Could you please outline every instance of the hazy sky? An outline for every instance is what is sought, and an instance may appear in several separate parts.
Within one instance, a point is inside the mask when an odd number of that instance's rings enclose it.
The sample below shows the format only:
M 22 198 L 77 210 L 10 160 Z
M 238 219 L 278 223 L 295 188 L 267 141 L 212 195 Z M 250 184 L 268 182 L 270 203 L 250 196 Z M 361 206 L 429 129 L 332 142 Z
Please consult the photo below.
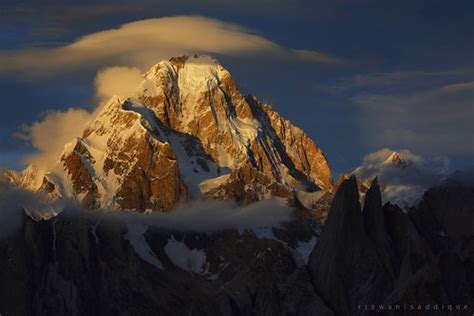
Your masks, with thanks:
M 0 167 L 21 167 L 22 157 L 35 151 L 29 141 L 17 135 L 37 121 L 41 121 L 53 111 L 82 108 L 91 112 L 100 99 L 94 82 L 98 71 L 111 66 L 137 67 L 141 70 L 163 58 L 183 53 L 207 53 L 215 56 L 234 76 L 240 89 L 272 104 L 277 111 L 307 132 L 325 152 L 335 173 L 352 170 L 366 154 L 383 148 L 406 149 L 426 157 L 443 157 L 451 160 L 451 168 L 466 168 L 474 157 L 474 57 L 474 1 L 321 1 L 315 0 L 301 1 L 198 1 L 15 1 L 3 0 L 0 4 L 0 92 L 2 96 L 2 114 L 0 118 Z

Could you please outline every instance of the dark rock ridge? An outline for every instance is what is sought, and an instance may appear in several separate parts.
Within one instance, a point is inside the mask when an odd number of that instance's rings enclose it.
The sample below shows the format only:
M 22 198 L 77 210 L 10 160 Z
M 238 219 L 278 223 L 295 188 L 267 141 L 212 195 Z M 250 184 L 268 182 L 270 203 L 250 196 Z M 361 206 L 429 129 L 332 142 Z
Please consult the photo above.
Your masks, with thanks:
M 228 230 L 212 233 L 186 232 L 150 227 L 143 236 L 152 253 L 163 267 L 158 267 L 144 259 L 129 240 L 127 224 L 116 216 L 101 217 L 99 213 L 70 213 L 66 211 L 49 220 L 35 221 L 24 215 L 22 228 L 17 233 L 0 241 L 0 314 L 5 315 L 230 315 L 279 314 L 282 308 L 289 311 L 326 311 L 328 315 L 332 314 L 317 296 L 310 284 L 299 285 L 301 279 L 309 280 L 304 268 L 297 276 L 298 267 L 292 251 L 300 242 L 309 241 L 316 233 L 319 224 L 309 216 L 304 219 L 283 224 L 281 228 L 270 229 L 268 234 L 276 236 L 264 238 L 251 231 Z M 175 262 L 186 253 L 178 253 L 178 258 L 171 256 L 167 248 L 173 240 L 178 244 L 176 250 L 184 247 L 205 253 L 205 264 L 201 270 L 187 270 L 185 260 L 183 267 Z M 308 305 L 300 306 L 301 296 L 294 293 L 304 292 Z M 298 292 L 294 290 L 295 285 L 299 287 Z
M 385 310 L 382 314 L 425 315 L 426 311 L 410 310 L 411 306 L 451 306 L 453 311 L 429 311 L 435 315 L 471 315 L 474 304 L 474 279 L 470 274 L 474 269 L 474 232 L 468 224 L 474 222 L 474 188 L 459 183 L 447 182 L 426 192 L 418 208 L 413 208 L 407 213 L 395 205 L 387 204 L 382 207 L 377 180 L 367 190 L 364 207 L 360 205 L 356 179 L 352 177 L 341 182 L 321 235 L 317 221 L 306 211 L 299 210 L 294 220 L 262 233 L 232 230 L 210 233 L 187 232 L 150 227 L 141 234 L 141 246 L 148 245 L 147 255 L 155 258 L 153 262 L 137 249 L 128 225 L 118 216 L 103 217 L 98 213 L 63 213 L 49 220 L 34 221 L 24 214 L 22 229 L 0 242 L 0 314 L 5 315 L 293 315 L 349 315 L 372 314 L 371 306 L 401 306 L 402 311 Z M 299 265 L 292 251 L 316 236 L 318 241 L 305 265 Z M 192 268 L 191 256 L 185 260 L 190 252 L 195 256 L 205 253 L 205 264 Z
M 384 296 L 388 294 L 388 285 L 392 282 L 390 275 L 379 256 L 375 242 L 369 237 L 364 226 L 364 218 L 360 207 L 356 178 L 352 178 L 343 182 L 337 192 L 329 213 L 328 218 L 317 245 L 311 254 L 308 268 L 313 283 L 318 292 L 330 308 L 341 314 L 350 314 L 358 304 L 364 305 L 382 301 Z M 370 207 L 377 207 L 376 203 L 369 203 L 365 211 L 374 214 L 377 210 Z
M 365 305 L 370 310 L 372 305 L 384 304 L 385 308 L 391 305 L 407 306 L 430 305 L 451 305 L 456 314 L 464 314 L 466 305 L 471 311 L 474 307 L 474 283 L 468 272 L 473 271 L 474 253 L 474 217 L 473 188 L 456 183 L 445 183 L 426 192 L 418 208 L 412 208 L 407 214 L 397 206 L 389 203 L 382 207 L 379 187 L 375 179 L 366 194 L 363 212 L 360 207 L 356 178 L 352 177 L 341 183 L 334 200 L 327 220 L 317 244 L 312 253 L 307 267 L 315 290 L 331 310 L 340 315 L 359 314 L 366 314 Z M 456 303 L 464 310 L 455 312 Z M 434 314 L 445 315 L 445 311 Z M 407 314 L 414 312 L 407 309 Z M 424 314 L 424 310 L 418 313 Z

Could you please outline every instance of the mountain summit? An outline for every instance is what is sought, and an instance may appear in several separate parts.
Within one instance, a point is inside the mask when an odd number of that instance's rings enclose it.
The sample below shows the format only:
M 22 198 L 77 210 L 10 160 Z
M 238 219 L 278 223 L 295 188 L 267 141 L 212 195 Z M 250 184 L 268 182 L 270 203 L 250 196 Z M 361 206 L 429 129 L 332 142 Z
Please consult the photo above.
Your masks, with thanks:
M 316 144 L 301 130 L 275 112 L 268 104 L 262 103 L 252 96 L 244 96 L 239 90 L 231 74 L 214 59 L 207 57 L 195 57 L 182 56 L 159 62 L 144 74 L 144 79 L 132 95 L 124 99 L 115 96 L 110 99 L 84 129 L 82 136 L 65 145 L 65 149 L 59 158 L 56 167 L 38 174 L 31 189 L 45 191 L 55 198 L 73 198 L 89 209 L 101 207 L 147 211 L 171 211 L 178 201 L 201 198 L 232 199 L 240 203 L 250 203 L 273 195 L 286 198 L 289 203 L 300 205 L 298 192 L 312 192 L 332 189 L 332 175 L 325 156 Z M 11 172 L 5 175 L 11 182 L 21 185 L 25 175 L 32 179 L 31 167 L 28 172 L 17 174 Z
M 407 162 L 400 154 L 400 153 L 394 151 L 386 160 L 381 163 L 384 165 L 391 165 L 399 167 L 407 167 Z

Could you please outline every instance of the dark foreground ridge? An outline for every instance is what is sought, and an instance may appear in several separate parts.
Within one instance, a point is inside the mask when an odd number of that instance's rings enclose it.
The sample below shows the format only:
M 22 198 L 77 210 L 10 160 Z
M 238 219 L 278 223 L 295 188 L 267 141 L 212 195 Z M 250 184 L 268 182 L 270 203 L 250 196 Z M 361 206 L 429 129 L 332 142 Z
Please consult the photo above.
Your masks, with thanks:
M 352 177 L 341 185 L 330 210 L 328 219 L 317 244 L 310 257 L 308 268 L 315 290 L 331 310 L 340 315 L 359 314 L 371 309 L 373 305 L 382 305 L 385 309 L 390 306 L 394 309 L 397 305 L 411 315 L 417 310 L 419 305 L 424 305 L 420 315 L 425 314 L 425 306 L 444 305 L 461 305 L 462 310 L 466 304 L 469 309 L 473 309 L 474 280 L 468 273 L 474 269 L 474 231 L 471 225 L 468 230 L 466 223 L 474 223 L 474 190 L 457 183 L 445 183 L 426 192 L 418 208 L 412 208 L 407 214 L 397 206 L 388 203 L 382 207 L 379 187 L 375 179 L 366 195 L 363 212 L 360 207 L 356 179 Z M 386 311 L 384 313 L 398 315 L 400 311 Z M 444 315 L 448 311 L 441 311 L 439 315 Z M 416 310 L 410 310 L 412 304 Z
M 0 242 L 0 314 L 5 315 L 312 315 L 344 315 L 371 314 L 371 306 L 400 306 L 401 311 L 387 311 L 383 314 L 425 315 L 427 311 L 409 310 L 414 307 L 438 304 L 440 310 L 427 312 L 435 315 L 472 314 L 474 291 L 474 279 L 470 272 L 474 271 L 474 192 L 472 187 L 455 182 L 447 182 L 426 192 L 420 205 L 406 213 L 396 206 L 389 204 L 382 206 L 379 185 L 375 180 L 366 194 L 363 210 L 360 205 L 356 179 L 352 177 L 341 184 L 334 199 L 328 218 L 306 265 L 298 265 L 290 250 L 299 242 L 308 240 L 317 235 L 317 229 L 301 216 L 281 229 L 273 229 L 266 239 L 253 233 L 230 230 L 211 234 L 173 231 L 151 228 L 143 236 L 162 268 L 142 259 L 127 238 L 127 224 L 112 218 L 99 221 L 96 216 L 63 213 L 52 219 L 38 222 L 24 215 L 22 229 Z M 165 249 L 170 239 L 179 240 L 190 249 L 203 250 L 206 254 L 207 267 L 199 273 L 191 273 L 170 259 Z M 452 306 L 453 311 L 441 310 L 441 306 Z M 456 311 L 456 304 L 462 309 L 466 306 L 470 311 Z

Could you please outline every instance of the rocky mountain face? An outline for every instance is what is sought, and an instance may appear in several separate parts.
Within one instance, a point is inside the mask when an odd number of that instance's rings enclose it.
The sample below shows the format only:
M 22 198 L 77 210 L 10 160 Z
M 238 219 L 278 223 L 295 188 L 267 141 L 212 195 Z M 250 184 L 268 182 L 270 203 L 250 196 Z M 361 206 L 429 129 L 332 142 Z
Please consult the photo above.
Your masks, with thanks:
M 65 211 L 50 220 L 35 221 L 25 214 L 22 227 L 17 233 L 0 241 L 0 312 L 5 315 L 154 315 L 158 314 L 175 315 L 203 315 L 278 314 L 283 303 L 287 309 L 297 310 L 300 297 L 294 296 L 292 284 L 287 285 L 287 279 L 303 266 L 315 242 L 318 226 L 309 216 L 305 221 L 287 223 L 281 228 L 264 228 L 257 230 L 225 230 L 213 233 L 187 232 L 149 227 L 125 221 L 113 216 L 102 216 L 98 213 L 77 213 Z M 316 301 L 311 306 L 322 306 L 317 310 L 324 310 L 324 303 Z M 310 298 L 318 296 L 310 292 Z
M 366 213 L 362 214 L 355 177 L 343 182 L 337 192 L 324 228 L 317 245 L 311 255 L 308 267 L 315 288 L 319 290 L 325 302 L 329 304 L 330 308 L 341 314 L 351 314 L 355 306 L 369 304 L 373 302 L 380 302 L 383 297 L 388 294 L 385 289 L 386 285 L 392 282 L 389 274 L 379 256 L 373 240 L 366 232 L 365 222 L 380 222 L 379 218 L 381 209 L 371 209 L 378 206 L 377 197 L 370 194 L 366 197 L 372 200 L 365 209 Z M 377 187 L 369 193 L 377 195 Z M 374 232 L 373 237 L 379 238 Z
M 385 314 L 399 315 L 396 305 L 407 314 L 427 314 L 418 308 L 430 303 L 433 315 L 462 315 L 472 312 L 474 301 L 474 281 L 468 273 L 474 269 L 474 233 L 471 225 L 474 215 L 474 187 L 456 183 L 447 183 L 429 190 L 424 196 L 420 206 L 406 213 L 394 204 L 381 205 L 380 186 L 374 181 L 366 194 L 363 210 L 360 205 L 356 180 L 353 176 L 340 184 L 321 234 L 318 222 L 305 211 L 281 227 L 243 230 L 228 230 L 206 233 L 149 227 L 138 222 L 124 221 L 118 216 L 103 216 L 97 212 L 63 212 L 54 218 L 36 221 L 25 215 L 21 229 L 0 242 L 0 303 L 0 311 L 6 315 L 106 315 L 110 314 L 133 315 L 180 314 L 199 315 L 354 315 L 375 313 L 383 303 Z
M 34 166 L 21 173 L 10 172 L 3 175 L 3 179 L 30 189 L 45 191 L 55 198 L 73 198 L 88 208 L 112 208 L 143 211 L 170 211 L 180 201 L 199 198 L 233 199 L 241 203 L 249 203 L 272 195 L 287 198 L 291 204 L 301 204 L 297 192 L 309 193 L 332 188 L 332 175 L 325 156 L 316 144 L 301 130 L 275 112 L 269 105 L 262 103 L 252 96 L 244 96 L 239 90 L 230 73 L 212 58 L 184 56 L 157 63 L 144 75 L 144 79 L 132 95 L 124 99 L 112 97 L 95 118 L 85 127 L 82 136 L 67 144 L 54 169 L 35 172 Z
M 418 311 L 418 305 L 430 304 L 431 308 L 438 303 L 438 310 L 432 314 L 444 315 L 447 311 L 441 311 L 441 305 L 451 305 L 455 314 L 463 315 L 474 307 L 474 282 L 468 275 L 474 261 L 474 231 L 471 224 L 469 229 L 466 223 L 474 220 L 473 188 L 456 183 L 445 183 L 426 192 L 419 206 L 406 213 L 397 206 L 389 203 L 382 207 L 380 188 L 375 180 L 367 191 L 363 211 L 360 207 L 356 177 L 351 177 L 340 185 L 318 242 L 311 255 L 307 266 L 314 289 L 330 309 L 340 315 L 361 314 L 373 311 L 371 306 L 375 304 L 375 311 L 379 311 L 377 305 L 392 306 L 393 310 L 384 310 L 386 314 L 398 314 L 394 309 L 397 305 L 410 314 L 426 314 L 424 307 Z M 450 229 L 452 233 L 448 233 L 449 222 L 453 225 Z M 454 310 L 457 303 L 460 309 Z

